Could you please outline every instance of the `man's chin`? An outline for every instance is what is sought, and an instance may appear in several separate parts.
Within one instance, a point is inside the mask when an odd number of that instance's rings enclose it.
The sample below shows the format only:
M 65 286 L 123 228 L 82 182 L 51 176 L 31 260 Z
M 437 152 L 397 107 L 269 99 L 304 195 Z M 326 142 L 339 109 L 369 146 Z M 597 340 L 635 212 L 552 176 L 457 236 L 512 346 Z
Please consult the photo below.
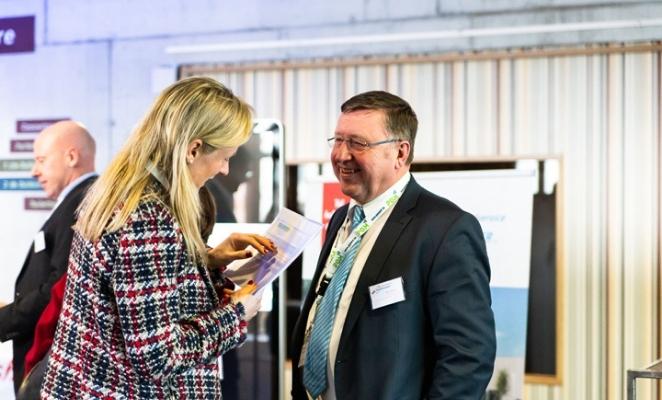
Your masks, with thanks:
M 46 196 L 48 199 L 55 200 L 57 199 L 58 195 L 52 191 L 49 191 L 45 189 L 41 189 L 46 193 Z
M 360 191 L 356 184 L 352 184 L 344 183 L 341 180 L 341 189 L 342 193 L 351 198 L 356 200 L 359 196 L 360 195 Z

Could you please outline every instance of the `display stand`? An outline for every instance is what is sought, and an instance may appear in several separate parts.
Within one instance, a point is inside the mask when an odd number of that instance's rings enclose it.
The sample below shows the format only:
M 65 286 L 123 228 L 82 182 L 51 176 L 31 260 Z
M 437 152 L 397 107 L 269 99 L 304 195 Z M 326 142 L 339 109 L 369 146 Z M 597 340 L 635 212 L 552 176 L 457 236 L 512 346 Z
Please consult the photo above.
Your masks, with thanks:
M 635 369 L 627 370 L 627 400 L 636 400 L 636 379 L 639 378 L 658 379 L 662 379 L 662 360 L 658 360 L 649 366 L 643 369 Z

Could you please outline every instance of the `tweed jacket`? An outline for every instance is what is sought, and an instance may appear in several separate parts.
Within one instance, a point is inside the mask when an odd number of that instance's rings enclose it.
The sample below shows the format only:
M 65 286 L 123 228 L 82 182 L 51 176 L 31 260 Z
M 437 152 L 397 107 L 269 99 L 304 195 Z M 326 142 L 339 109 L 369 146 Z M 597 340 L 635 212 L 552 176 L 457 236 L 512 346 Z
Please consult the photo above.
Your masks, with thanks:
M 220 274 L 211 276 L 204 264 L 191 261 L 179 226 L 170 209 L 157 199 L 143 199 L 119 231 L 103 233 L 99 240 L 91 242 L 76 233 L 72 246 L 64 302 L 41 394 L 45 399 L 101 398 L 106 399 L 216 399 L 221 397 L 220 380 L 217 359 L 226 351 L 243 343 L 246 332 L 243 305 L 220 301 L 219 294 L 223 283 Z

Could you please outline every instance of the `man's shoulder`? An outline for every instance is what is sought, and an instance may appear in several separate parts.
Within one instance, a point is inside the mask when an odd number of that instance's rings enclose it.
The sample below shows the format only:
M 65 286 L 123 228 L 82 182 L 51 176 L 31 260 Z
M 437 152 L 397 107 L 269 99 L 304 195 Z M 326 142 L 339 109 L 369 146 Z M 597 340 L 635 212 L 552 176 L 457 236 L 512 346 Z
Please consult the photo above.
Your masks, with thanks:
M 80 202 L 95 181 L 97 180 L 98 176 L 94 175 L 87 178 L 82 181 L 72 189 L 70 193 L 66 196 L 65 200 L 71 199 L 75 199 L 76 202 Z
M 466 212 L 464 210 L 451 200 L 436 194 L 421 186 L 415 182 L 414 185 L 413 190 L 416 195 L 416 207 L 424 210 L 441 211 L 461 214 Z
M 424 188 L 419 186 L 416 200 L 412 208 L 408 212 L 411 216 L 425 224 L 441 224 L 438 226 L 450 226 L 459 221 L 477 221 L 476 217 L 471 213 L 462 208 L 450 199 L 438 195 Z
M 97 178 L 97 176 L 92 176 L 84 180 L 74 187 L 71 190 L 62 200 L 57 210 L 62 209 L 76 209 L 84 197 L 88 190 Z
M 455 203 L 451 200 L 445 197 L 436 194 L 426 189 L 422 188 L 421 195 L 420 194 L 421 203 L 428 205 L 434 206 L 434 208 L 443 209 L 448 211 L 463 212 L 462 208 Z
M 76 212 L 87 191 L 96 178 L 96 175 L 85 180 L 71 190 L 52 213 L 50 218 L 45 223 L 45 227 L 52 226 L 50 225 L 57 226 L 61 225 L 70 226 L 75 222 L 76 216 Z

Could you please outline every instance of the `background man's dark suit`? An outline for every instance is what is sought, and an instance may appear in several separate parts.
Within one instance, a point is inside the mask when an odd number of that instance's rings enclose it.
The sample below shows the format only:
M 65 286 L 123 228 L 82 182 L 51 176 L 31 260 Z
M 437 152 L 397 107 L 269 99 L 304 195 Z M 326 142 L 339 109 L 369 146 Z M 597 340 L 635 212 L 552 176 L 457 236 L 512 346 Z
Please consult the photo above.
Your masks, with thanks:
M 73 233 L 72 227 L 75 222 L 75 212 L 89 186 L 96 178 L 91 176 L 72 189 L 53 212 L 41 229 L 44 233 L 46 248 L 35 254 L 33 241 L 25 261 L 16 281 L 14 301 L 6 306 L 0 309 L 0 341 L 13 340 L 13 369 L 15 390 L 19 387 L 24 375 L 23 369 L 25 356 L 32 344 L 35 326 L 38 319 L 49 300 L 51 287 L 62 275 L 66 270 Z
M 334 368 L 336 397 L 340 399 L 419 399 L 423 398 L 460 399 L 480 399 L 492 375 L 496 344 L 489 286 L 490 271 L 482 231 L 476 219 L 450 202 L 423 189 L 412 179 L 380 233 L 364 266 L 351 302 L 341 335 Z M 315 299 L 315 291 L 310 289 L 293 335 L 293 399 L 307 399 L 302 382 L 303 370 L 298 365 L 309 312 Z M 368 287 L 398 277 L 403 277 L 406 300 L 375 310 L 371 309 Z M 347 215 L 348 207 L 344 205 L 332 217 L 311 287 L 316 287 L 337 233 Z

